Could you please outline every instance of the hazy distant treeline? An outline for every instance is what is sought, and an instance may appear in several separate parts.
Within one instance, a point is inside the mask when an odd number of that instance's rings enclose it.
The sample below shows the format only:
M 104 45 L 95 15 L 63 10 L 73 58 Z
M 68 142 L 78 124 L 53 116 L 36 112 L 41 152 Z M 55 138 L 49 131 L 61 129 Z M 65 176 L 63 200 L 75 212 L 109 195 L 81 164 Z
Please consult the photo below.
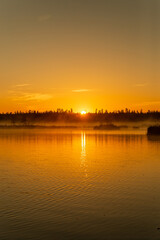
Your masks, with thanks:
M 19 111 L 12 113 L 13 112 L 7 113 L 1 113 L 0 116 L 0 123 L 21 124 L 25 125 L 29 124 L 40 123 L 52 123 L 57 122 L 76 123 L 85 122 L 89 123 L 100 122 L 129 122 L 148 121 L 152 120 L 156 121 L 160 121 L 160 111 L 150 111 L 146 112 L 138 111 L 131 111 L 127 109 L 118 111 L 111 112 L 100 110 L 96 110 L 96 112 L 94 113 L 87 113 L 86 115 L 82 115 L 79 113 L 74 113 L 71 108 L 71 110 L 67 110 L 65 111 L 61 109 L 57 109 L 57 111 L 49 111 L 43 112 L 33 111 L 23 112 Z

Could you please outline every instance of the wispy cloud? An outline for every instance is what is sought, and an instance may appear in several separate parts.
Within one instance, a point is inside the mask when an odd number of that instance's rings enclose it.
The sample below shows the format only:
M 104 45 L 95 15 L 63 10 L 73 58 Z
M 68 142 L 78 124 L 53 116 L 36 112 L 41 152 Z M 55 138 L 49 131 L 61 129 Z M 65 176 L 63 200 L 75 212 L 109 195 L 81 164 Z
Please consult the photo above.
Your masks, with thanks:
M 160 105 L 160 101 L 152 101 L 148 102 L 144 102 L 140 104 L 144 106 L 151 105 Z
M 148 101 L 144 102 L 140 102 L 133 105 L 137 108 L 138 107 L 152 109 L 152 108 L 156 109 L 154 108 L 159 108 L 160 106 L 160 101 Z
M 30 85 L 32 84 L 23 83 L 25 84 L 18 84 L 14 86 L 16 87 L 25 87 Z
M 49 94 L 35 93 L 25 93 L 23 97 L 23 100 L 29 101 L 34 100 L 38 100 L 42 101 L 47 100 L 52 98 L 53 97 Z
M 149 84 L 147 83 L 138 83 L 133 86 L 139 87 L 143 87 Z
M 51 19 L 52 17 L 52 15 L 48 14 L 44 14 L 46 15 L 42 15 L 38 17 L 38 21 L 41 22 L 45 22 Z
M 52 95 L 50 94 L 39 93 L 35 93 L 19 92 L 12 92 L 12 99 L 15 101 L 43 101 L 48 100 L 52 98 Z
M 88 92 L 93 90 L 91 89 L 79 89 L 75 90 L 72 90 L 72 92 L 79 93 L 84 92 Z

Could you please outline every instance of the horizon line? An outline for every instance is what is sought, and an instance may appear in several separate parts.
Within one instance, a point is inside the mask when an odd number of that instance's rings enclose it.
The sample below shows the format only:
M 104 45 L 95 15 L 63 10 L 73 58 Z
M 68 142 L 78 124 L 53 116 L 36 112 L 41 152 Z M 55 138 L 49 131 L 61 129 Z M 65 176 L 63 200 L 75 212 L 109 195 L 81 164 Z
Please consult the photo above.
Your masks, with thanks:
M 23 110 L 7 111 L 3 112 L 5 111 L 0 112 L 0 114 L 15 114 L 38 113 L 36 114 L 41 113 L 71 113 L 75 114 L 79 113 L 80 115 L 81 111 L 73 111 L 73 109 L 72 108 L 68 109 L 58 108 L 55 110 L 43 110 L 45 111 L 38 110 L 32 109 L 34 110 Z M 100 114 L 111 113 L 147 113 L 160 112 L 160 109 L 150 110 L 151 109 L 146 110 L 140 109 L 142 110 L 134 109 L 132 110 L 128 108 L 121 109 L 109 111 L 109 110 L 101 108 L 101 109 L 96 108 L 95 111 L 86 111 L 85 110 L 86 114 L 95 114 L 102 113 Z

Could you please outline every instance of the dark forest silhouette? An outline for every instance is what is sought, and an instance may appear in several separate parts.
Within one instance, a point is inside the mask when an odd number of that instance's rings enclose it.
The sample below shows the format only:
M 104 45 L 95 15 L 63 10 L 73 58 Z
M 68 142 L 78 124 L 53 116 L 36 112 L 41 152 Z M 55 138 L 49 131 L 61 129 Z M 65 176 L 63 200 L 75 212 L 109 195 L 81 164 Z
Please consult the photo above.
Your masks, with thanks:
M 131 111 L 127 109 L 111 112 L 106 111 L 102 110 L 96 110 L 95 113 L 87 113 L 86 115 L 82 115 L 79 113 L 74 113 L 71 108 L 71 110 L 56 109 L 58 110 L 56 111 L 44 111 L 46 112 L 33 111 L 23 112 L 19 111 L 12 113 L 13 112 L 7 113 L 0 113 L 0 124 L 3 123 L 8 123 L 13 125 L 17 124 L 26 125 L 30 124 L 51 123 L 61 122 L 70 123 L 79 123 L 83 122 L 92 123 L 101 122 L 99 123 L 120 122 L 129 122 L 150 121 L 160 121 L 160 111 L 150 111 L 146 112 L 140 111 Z

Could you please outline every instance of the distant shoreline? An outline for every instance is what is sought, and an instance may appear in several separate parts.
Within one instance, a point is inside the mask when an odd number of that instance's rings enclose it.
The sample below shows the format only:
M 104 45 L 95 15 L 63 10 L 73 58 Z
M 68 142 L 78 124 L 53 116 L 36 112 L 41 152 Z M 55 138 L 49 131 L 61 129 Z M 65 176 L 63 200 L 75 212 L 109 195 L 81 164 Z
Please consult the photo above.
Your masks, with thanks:
M 37 125 L 0 125 L 0 129 L 64 129 L 68 128 L 66 129 L 74 128 L 74 129 L 79 127 L 75 126 L 58 126 L 52 125 L 54 126 Z
M 62 109 L 55 111 L 37 112 L 39 111 L 18 112 L 18 111 L 14 113 L 10 112 L 11 113 L 0 113 L 0 125 L 22 125 L 26 126 L 31 125 L 71 125 L 69 126 L 81 124 L 89 125 L 91 124 L 95 126 L 97 124 L 102 124 L 123 123 L 121 124 L 128 123 L 136 123 L 143 122 L 147 121 L 152 122 L 155 124 L 155 122 L 160 122 L 160 111 L 152 111 L 144 112 L 132 111 L 127 109 L 113 112 L 104 111 L 103 109 L 94 113 L 89 113 L 89 112 L 83 115 L 84 114 L 79 113 L 75 113 L 71 111 L 65 111 Z
M 17 124 L 11 125 L 13 124 L 7 125 L 0 125 L 0 129 L 17 129 L 15 130 L 22 129 L 82 129 L 99 130 L 123 130 L 130 129 L 134 130 L 144 128 L 142 129 L 146 128 L 147 130 L 147 126 L 145 125 L 140 126 L 130 125 L 121 125 L 115 124 L 117 125 L 110 123 L 112 124 L 97 124 L 99 123 L 92 125 L 87 124 L 75 125 L 45 125 L 31 124 L 25 125 L 21 124 Z

